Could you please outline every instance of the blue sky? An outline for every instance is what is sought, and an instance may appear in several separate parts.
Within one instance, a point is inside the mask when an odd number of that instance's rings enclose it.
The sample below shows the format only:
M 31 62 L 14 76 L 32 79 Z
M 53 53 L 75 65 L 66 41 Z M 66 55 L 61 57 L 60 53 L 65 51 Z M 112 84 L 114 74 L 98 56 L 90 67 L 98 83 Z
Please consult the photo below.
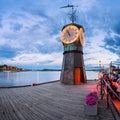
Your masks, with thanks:
M 63 52 L 63 47 L 60 38 L 60 33 L 63 26 L 72 22 L 70 20 L 68 14 L 71 13 L 71 9 L 68 8 L 64 9 L 60 9 L 60 7 L 65 6 L 69 4 L 72 4 L 79 7 L 74 7 L 77 11 L 76 13 L 77 17 L 75 22 L 78 24 L 83 25 L 85 29 L 85 34 L 84 57 L 84 62 L 86 67 L 91 66 L 98 66 L 98 61 L 101 60 L 103 65 L 109 64 L 111 61 L 115 61 L 119 63 L 120 57 L 120 12 L 119 14 L 120 9 L 119 4 L 120 6 L 120 1 L 118 0 L 70 0 L 22 0 L 0 0 L 0 65 L 4 64 L 16 66 L 26 68 L 40 69 L 45 68 L 61 68 L 62 64 Z

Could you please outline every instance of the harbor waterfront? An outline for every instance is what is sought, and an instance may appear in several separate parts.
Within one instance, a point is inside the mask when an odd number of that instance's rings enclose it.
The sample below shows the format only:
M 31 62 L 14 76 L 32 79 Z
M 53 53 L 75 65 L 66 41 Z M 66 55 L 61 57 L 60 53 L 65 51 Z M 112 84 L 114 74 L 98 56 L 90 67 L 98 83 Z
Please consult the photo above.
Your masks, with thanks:
M 80 83 L 80 85 L 65 85 L 63 84 L 59 81 L 58 80 L 42 82 L 46 84 L 40 84 L 36 86 L 30 85 L 27 87 L 18 86 L 16 87 L 0 87 L 0 119 L 3 120 L 35 120 L 75 120 L 114 120 L 114 118 L 117 115 L 113 108 L 113 111 L 112 109 L 113 105 L 109 103 L 110 107 L 107 106 L 107 95 L 106 93 L 101 101 L 100 97 L 100 93 L 98 92 L 98 99 L 97 106 L 96 111 L 97 109 L 96 115 L 90 115 L 85 111 L 88 110 L 85 106 L 86 106 L 86 95 L 87 95 L 92 92 L 97 92 L 96 85 L 97 85 L 97 81 L 96 79 L 98 72 L 92 71 L 88 71 L 85 73 L 89 74 L 89 80 L 87 80 L 87 83 Z M 43 72 L 46 77 L 48 73 L 48 72 Z M 8 73 L 10 77 L 10 72 L 6 72 L 6 74 Z M 55 72 L 59 75 L 61 73 L 59 72 Z M 94 79 L 93 80 L 90 78 L 94 77 Z M 40 70 L 38 73 L 41 74 Z M 21 72 L 15 72 L 18 73 L 23 73 Z M 32 76 L 33 71 L 31 71 Z M 30 74 L 29 72 L 25 72 L 29 74 Z M 51 75 L 51 72 L 48 74 Z M 120 120 L 118 119 L 120 118 L 116 119 L 115 120 Z M 93 74 L 94 72 L 94 76 L 92 76 Z M 50 77 L 48 76 L 48 78 L 52 78 Z
M 16 86 L 32 85 L 33 83 L 37 84 L 42 83 L 53 81 L 59 80 L 60 78 L 60 71 L 34 71 L 18 72 L 12 72 L 6 71 L 8 72 L 0 72 L 0 87 Z M 98 75 L 98 71 L 86 71 L 87 79 L 88 80 L 92 80 L 97 79 Z

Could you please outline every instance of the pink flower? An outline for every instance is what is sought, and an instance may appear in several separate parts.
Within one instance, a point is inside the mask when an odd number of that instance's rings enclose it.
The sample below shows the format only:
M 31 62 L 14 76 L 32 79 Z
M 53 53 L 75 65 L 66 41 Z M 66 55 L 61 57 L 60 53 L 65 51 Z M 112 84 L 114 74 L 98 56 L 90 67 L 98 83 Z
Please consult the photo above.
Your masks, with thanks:
M 93 92 L 89 93 L 86 97 L 86 104 L 89 105 L 95 105 L 97 103 L 98 99 L 98 97 L 97 92 Z

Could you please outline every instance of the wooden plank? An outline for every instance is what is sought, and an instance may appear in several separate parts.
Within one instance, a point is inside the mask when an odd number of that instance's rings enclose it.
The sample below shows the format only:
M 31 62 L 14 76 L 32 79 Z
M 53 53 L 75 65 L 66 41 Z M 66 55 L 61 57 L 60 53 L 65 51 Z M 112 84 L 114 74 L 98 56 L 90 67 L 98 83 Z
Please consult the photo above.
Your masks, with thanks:
M 5 90 L 1 90 L 2 100 L 2 106 L 4 118 L 6 120 L 12 120 L 11 114 L 9 113 L 9 109 L 10 107 L 6 97 L 3 91 Z
M 4 120 L 5 116 L 4 117 L 5 112 L 4 114 L 4 108 L 2 102 L 2 94 L 0 97 L 0 118 L 3 120 Z M 1 95 L 1 91 L 0 93 Z

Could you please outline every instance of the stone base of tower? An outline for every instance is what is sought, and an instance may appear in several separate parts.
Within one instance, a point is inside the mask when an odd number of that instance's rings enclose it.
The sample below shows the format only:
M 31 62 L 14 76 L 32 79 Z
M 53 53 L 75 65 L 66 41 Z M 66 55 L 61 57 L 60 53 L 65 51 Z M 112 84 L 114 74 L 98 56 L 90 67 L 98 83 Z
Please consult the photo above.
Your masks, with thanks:
M 63 58 L 62 69 L 60 79 L 61 83 L 67 84 L 70 85 L 74 85 L 82 83 L 86 83 L 86 74 L 84 66 L 83 56 L 82 52 L 78 51 L 68 51 L 70 52 L 65 52 Z

